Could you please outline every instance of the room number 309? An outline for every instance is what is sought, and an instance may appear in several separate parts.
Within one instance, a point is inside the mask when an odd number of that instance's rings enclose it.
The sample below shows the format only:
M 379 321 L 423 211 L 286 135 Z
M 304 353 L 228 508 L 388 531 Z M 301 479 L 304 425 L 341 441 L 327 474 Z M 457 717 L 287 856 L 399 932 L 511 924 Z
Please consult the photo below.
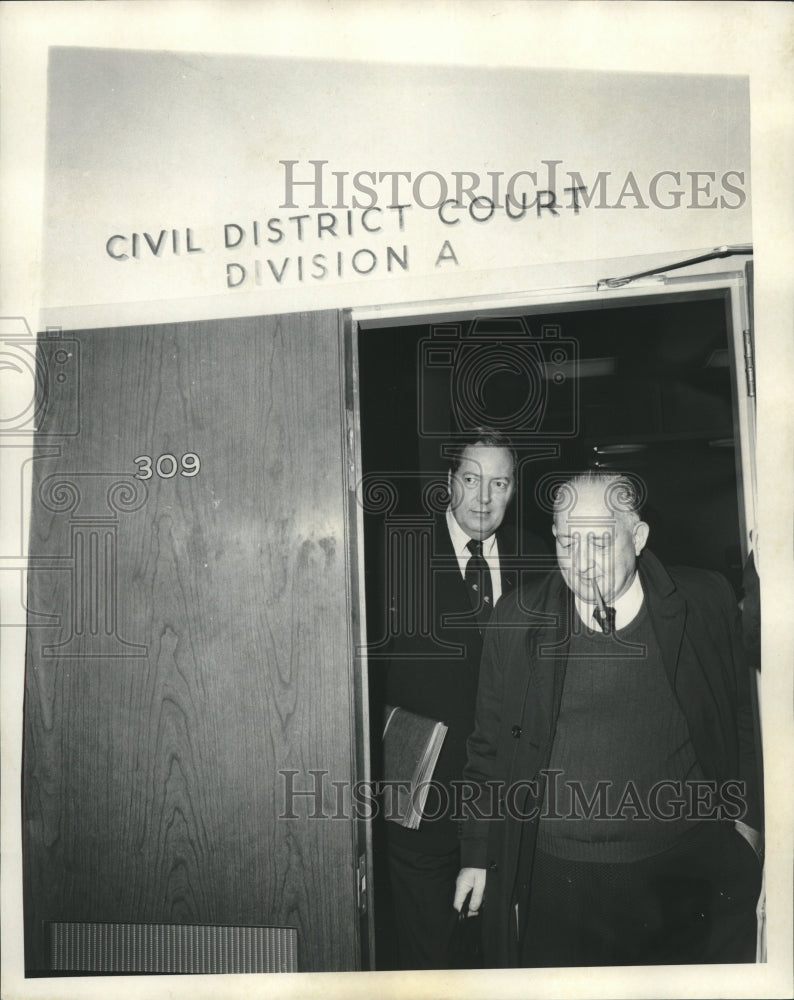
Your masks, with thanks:
M 155 473 L 159 478 L 166 479 L 173 478 L 178 472 L 183 476 L 188 478 L 196 476 L 200 470 L 200 460 L 198 455 L 194 453 L 186 453 L 178 460 L 176 456 L 169 454 L 164 454 L 155 459 L 146 455 L 139 456 L 133 460 L 138 467 L 136 478 L 143 480 L 149 480 Z

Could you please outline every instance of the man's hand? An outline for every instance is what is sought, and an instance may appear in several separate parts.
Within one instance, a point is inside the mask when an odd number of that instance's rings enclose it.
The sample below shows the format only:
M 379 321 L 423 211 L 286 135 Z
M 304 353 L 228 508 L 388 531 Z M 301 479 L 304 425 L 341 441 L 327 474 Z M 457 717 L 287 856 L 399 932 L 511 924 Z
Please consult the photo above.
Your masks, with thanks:
M 455 895 L 453 905 L 455 909 L 460 913 L 467 896 L 471 893 L 468 909 L 468 916 L 475 916 L 479 912 L 485 888 L 487 869 L 469 867 L 461 869 L 457 878 Z

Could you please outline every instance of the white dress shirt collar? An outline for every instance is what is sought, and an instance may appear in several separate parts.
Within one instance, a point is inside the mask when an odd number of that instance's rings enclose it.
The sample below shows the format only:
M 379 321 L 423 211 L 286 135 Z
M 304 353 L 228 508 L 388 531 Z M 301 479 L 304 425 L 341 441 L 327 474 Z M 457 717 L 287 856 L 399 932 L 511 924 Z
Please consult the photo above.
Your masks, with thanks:
M 446 511 L 446 520 L 452 545 L 456 556 L 461 574 L 465 578 L 466 565 L 472 554 L 468 546 L 470 538 L 458 523 L 449 507 Z M 500 566 L 497 540 L 495 533 L 482 541 L 483 555 L 490 570 L 493 597 L 494 605 L 499 599 L 502 592 Z
M 465 563 L 472 553 L 467 544 L 471 539 L 459 525 L 449 506 L 446 512 L 446 518 L 450 536 L 455 553 L 459 560 L 463 558 Z M 496 533 L 483 540 L 483 555 L 486 559 L 497 551 Z
M 644 595 L 638 571 L 629 587 L 613 604 L 616 613 L 615 624 L 616 630 L 622 629 L 632 622 L 639 612 L 643 603 Z M 594 618 L 594 612 L 595 604 L 589 604 L 576 595 L 575 600 L 577 611 L 582 621 L 592 630 L 597 630 L 598 626 Z

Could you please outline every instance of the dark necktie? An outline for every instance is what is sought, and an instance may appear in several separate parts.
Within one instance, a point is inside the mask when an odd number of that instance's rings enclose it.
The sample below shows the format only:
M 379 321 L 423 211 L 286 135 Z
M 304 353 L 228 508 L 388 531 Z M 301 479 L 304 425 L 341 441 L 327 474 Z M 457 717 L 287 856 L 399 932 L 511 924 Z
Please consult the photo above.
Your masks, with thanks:
M 466 565 L 465 574 L 465 582 L 468 588 L 473 609 L 481 626 L 489 621 L 493 605 L 493 594 L 490 571 L 487 563 L 483 555 L 483 546 L 481 541 L 470 539 L 467 545 L 471 555 Z
M 605 634 L 612 634 L 615 630 L 615 623 L 616 613 L 615 608 L 609 606 L 605 606 L 605 615 L 603 615 L 598 607 L 595 607 L 593 614 L 599 626 Z

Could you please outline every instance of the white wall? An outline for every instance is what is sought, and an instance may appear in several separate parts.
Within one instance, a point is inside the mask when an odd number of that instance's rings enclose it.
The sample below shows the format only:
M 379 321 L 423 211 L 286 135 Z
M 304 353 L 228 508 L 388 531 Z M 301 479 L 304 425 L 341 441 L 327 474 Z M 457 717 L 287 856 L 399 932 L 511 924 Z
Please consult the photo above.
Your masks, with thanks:
M 50 52 L 46 182 L 43 302 L 49 322 L 58 322 L 61 307 L 188 299 L 169 315 L 257 313 L 443 297 L 526 288 L 541 280 L 532 268 L 658 253 L 680 256 L 694 250 L 751 241 L 749 89 L 746 77 L 577 72 L 467 66 L 416 66 L 95 49 L 63 48 Z M 445 195 L 462 207 L 436 207 Z M 258 223 L 260 246 L 254 246 L 254 221 Z M 586 193 L 567 190 L 582 180 Z

